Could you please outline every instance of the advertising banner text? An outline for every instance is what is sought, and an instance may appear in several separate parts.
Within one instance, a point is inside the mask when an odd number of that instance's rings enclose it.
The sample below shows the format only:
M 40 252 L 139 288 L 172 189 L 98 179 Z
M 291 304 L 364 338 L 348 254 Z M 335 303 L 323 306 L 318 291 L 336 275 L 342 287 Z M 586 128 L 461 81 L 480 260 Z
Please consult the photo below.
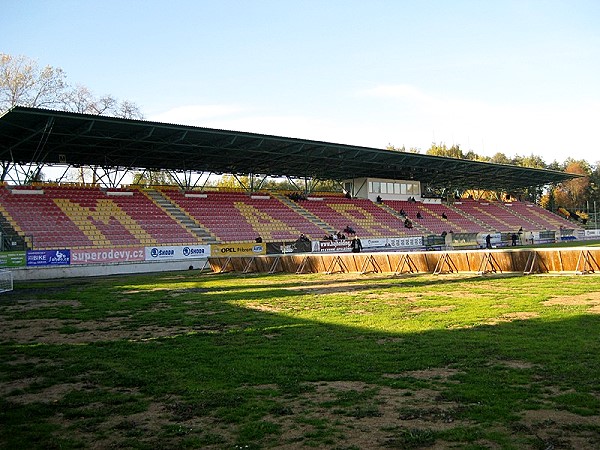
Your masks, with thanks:
M 187 259 L 200 259 L 210 256 L 210 245 L 195 245 L 193 246 L 171 246 L 149 247 L 145 247 L 145 260 L 149 261 L 182 260 Z
M 71 252 L 71 264 L 95 264 L 114 263 L 138 261 L 144 261 L 145 253 L 144 247 L 125 247 L 123 248 L 107 248 L 95 249 L 73 250 Z
M 266 254 L 266 244 L 262 243 L 242 243 L 238 244 L 219 244 L 211 246 L 211 256 L 219 257 L 228 256 L 252 256 Z
M 64 249 L 57 250 L 30 250 L 26 252 L 26 266 L 42 266 L 69 265 L 71 256 L 70 254 L 70 250 Z

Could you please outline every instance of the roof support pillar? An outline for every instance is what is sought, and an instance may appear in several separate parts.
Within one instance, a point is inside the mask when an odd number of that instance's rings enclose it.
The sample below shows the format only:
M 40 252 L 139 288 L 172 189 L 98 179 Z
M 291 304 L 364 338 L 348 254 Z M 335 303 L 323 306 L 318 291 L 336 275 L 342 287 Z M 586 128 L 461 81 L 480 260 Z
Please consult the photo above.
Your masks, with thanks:
M 182 190 L 191 190 L 199 187 L 202 191 L 210 179 L 212 172 L 201 172 L 190 170 L 181 171 L 167 170 L 167 172 Z
M 0 181 L 4 181 L 19 185 L 25 185 L 37 181 L 43 181 L 43 177 L 42 170 L 46 164 L 42 163 L 37 163 L 31 162 L 27 164 L 19 164 L 7 161 L 2 161 L 2 172 Z

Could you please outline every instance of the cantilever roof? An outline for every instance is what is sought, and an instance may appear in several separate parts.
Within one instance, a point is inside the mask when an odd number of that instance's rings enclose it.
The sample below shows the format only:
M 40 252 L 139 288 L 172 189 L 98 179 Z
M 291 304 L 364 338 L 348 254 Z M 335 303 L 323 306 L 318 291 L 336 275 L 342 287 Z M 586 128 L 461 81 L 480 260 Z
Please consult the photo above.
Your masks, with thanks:
M 66 164 L 77 166 L 117 167 L 123 169 L 162 169 L 219 173 L 254 174 L 341 180 L 364 177 L 415 180 L 437 187 L 492 189 L 509 189 L 561 182 L 573 178 L 572 174 L 555 171 L 409 153 L 373 148 L 251 133 L 57 111 L 24 107 L 14 107 L 0 117 L 0 160 L 23 164 L 34 163 L 51 165 Z

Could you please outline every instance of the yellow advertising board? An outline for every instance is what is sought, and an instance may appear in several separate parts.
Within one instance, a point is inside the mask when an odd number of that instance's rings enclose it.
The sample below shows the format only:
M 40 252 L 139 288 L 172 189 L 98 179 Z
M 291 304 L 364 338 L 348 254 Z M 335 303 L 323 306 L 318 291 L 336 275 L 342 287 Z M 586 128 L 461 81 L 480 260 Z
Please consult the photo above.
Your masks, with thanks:
M 266 243 L 234 243 L 232 244 L 221 244 L 211 245 L 211 256 L 219 257 L 224 256 L 253 256 L 266 254 Z

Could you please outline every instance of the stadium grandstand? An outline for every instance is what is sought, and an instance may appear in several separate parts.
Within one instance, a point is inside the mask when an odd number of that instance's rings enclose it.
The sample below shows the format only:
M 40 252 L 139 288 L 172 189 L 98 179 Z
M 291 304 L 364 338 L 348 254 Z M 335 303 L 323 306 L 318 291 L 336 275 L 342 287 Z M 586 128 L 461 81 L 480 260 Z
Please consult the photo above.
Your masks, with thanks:
M 582 226 L 524 200 L 508 196 L 496 201 L 460 197 L 455 194 L 470 189 L 508 193 L 562 182 L 576 176 L 561 172 L 282 137 L 23 107 L 14 107 L 0 117 L 0 160 L 4 161 L 0 191 L 0 221 L 3 251 L 32 252 L 32 266 L 38 256 L 44 265 L 51 250 L 75 259 L 75 252 L 95 249 L 134 252 L 137 256 L 126 261 L 146 261 L 157 255 L 168 255 L 199 248 L 240 243 L 264 243 L 264 252 L 348 250 L 349 238 L 357 234 L 373 250 L 440 249 L 450 231 L 458 245 L 478 247 L 487 234 L 494 236 L 495 245 L 508 245 L 512 235 L 535 241 L 571 239 L 583 236 Z M 96 171 L 98 182 L 94 185 L 63 182 L 62 178 L 49 182 L 34 182 L 35 174 L 48 167 L 72 168 L 88 167 Z M 149 187 L 122 184 L 125 172 L 157 170 L 170 172 L 178 185 Z M 221 190 L 199 184 L 192 174 L 248 176 L 254 182 L 244 190 Z M 299 192 L 277 192 L 262 190 L 260 180 L 270 176 L 284 176 L 305 181 Z M 313 192 L 314 180 L 333 180 L 341 187 L 337 193 Z M 337 247 L 319 243 L 337 241 Z M 302 241 L 310 245 L 288 245 Z M 98 259 L 106 264 L 116 261 Z

